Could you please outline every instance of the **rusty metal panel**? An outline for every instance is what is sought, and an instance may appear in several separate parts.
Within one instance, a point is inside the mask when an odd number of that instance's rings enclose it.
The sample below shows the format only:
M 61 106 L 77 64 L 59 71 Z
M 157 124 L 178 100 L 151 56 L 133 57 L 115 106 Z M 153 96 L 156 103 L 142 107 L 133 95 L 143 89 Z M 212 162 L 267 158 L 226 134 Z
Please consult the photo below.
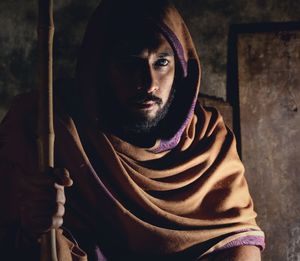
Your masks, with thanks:
M 246 174 L 258 214 L 258 224 L 266 231 L 267 245 L 263 260 L 293 261 L 300 260 L 300 120 L 300 31 L 240 34 L 237 41 L 238 53 L 238 76 L 242 156 L 246 169 Z

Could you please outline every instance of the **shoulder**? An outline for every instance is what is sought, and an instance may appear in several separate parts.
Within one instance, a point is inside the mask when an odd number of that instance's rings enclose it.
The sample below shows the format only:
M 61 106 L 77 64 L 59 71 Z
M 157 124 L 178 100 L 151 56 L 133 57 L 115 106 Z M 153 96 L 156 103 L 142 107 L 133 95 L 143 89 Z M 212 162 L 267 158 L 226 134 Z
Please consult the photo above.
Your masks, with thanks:
M 31 92 L 29 93 L 21 94 L 14 97 L 13 101 L 12 101 L 10 106 L 0 125 L 0 143 L 5 137 L 14 136 L 23 133 L 27 133 L 31 131 L 31 127 L 34 123 L 36 118 L 37 96 L 36 92 Z
M 226 134 L 229 130 L 230 131 L 226 124 L 225 124 L 223 116 L 220 112 L 216 107 L 203 105 L 199 102 L 198 102 L 196 107 L 195 108 L 195 114 L 197 118 L 197 128 L 198 132 L 201 132 L 201 137 L 209 137 L 215 134 L 220 133 Z
M 205 95 L 201 95 L 198 100 L 198 104 L 203 107 L 203 108 L 206 112 L 210 112 L 214 117 L 211 119 L 215 119 L 218 118 L 218 120 L 223 121 L 227 127 L 228 126 L 231 130 L 233 126 L 233 109 L 230 103 L 229 103 L 225 101 L 221 98 L 213 97 Z
M 6 161 L 23 162 L 28 161 L 31 156 L 35 150 L 35 144 L 36 136 L 34 131 L 36 115 L 36 93 L 32 92 L 33 93 L 28 93 L 19 95 L 14 98 L 7 113 L 3 119 L 0 125 L 0 161 Z

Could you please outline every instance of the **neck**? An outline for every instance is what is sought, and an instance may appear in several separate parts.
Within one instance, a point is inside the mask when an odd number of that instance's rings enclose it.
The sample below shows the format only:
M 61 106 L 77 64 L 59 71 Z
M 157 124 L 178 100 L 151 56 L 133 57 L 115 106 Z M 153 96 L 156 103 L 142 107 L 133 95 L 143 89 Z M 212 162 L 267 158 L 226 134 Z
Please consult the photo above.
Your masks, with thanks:
M 145 132 L 136 132 L 128 130 L 125 130 L 121 128 L 106 128 L 106 131 L 110 133 L 135 146 L 145 148 L 154 146 L 155 143 L 157 138 L 156 130 L 153 130 Z

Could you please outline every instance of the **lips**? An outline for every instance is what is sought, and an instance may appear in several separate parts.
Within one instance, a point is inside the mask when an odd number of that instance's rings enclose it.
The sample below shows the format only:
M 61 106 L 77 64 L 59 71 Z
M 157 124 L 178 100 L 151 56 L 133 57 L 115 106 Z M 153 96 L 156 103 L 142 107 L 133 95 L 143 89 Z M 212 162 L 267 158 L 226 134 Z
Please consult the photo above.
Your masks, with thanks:
M 156 102 L 154 101 L 148 101 L 146 102 L 138 103 L 134 103 L 134 107 L 138 108 L 136 109 L 145 110 L 151 110 L 156 104 Z

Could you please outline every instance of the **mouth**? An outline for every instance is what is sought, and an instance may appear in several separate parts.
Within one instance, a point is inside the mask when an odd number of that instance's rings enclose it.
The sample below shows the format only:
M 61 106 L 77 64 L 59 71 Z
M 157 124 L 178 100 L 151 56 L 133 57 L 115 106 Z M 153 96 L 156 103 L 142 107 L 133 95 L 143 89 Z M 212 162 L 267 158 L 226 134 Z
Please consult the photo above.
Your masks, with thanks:
M 148 101 L 140 103 L 135 103 L 133 104 L 136 109 L 139 110 L 147 111 L 152 110 L 157 103 L 154 101 Z

